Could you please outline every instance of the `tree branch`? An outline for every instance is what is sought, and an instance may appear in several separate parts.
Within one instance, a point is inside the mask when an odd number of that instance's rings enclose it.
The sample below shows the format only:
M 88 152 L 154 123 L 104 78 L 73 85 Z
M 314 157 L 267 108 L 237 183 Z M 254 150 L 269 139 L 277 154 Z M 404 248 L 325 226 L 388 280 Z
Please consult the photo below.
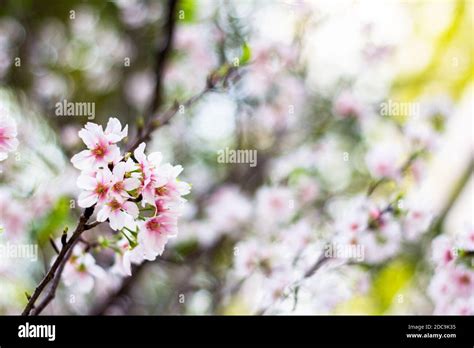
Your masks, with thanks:
M 136 140 L 127 147 L 126 152 L 132 152 L 137 148 L 140 143 L 150 140 L 152 134 L 155 130 L 168 123 L 177 114 L 181 107 L 187 108 L 199 100 L 207 93 L 214 90 L 216 85 L 222 81 L 225 86 L 232 77 L 237 68 L 228 66 L 225 74 L 221 75 L 215 74 L 211 74 L 208 79 L 206 86 L 201 92 L 180 104 L 176 102 L 166 111 L 162 113 L 157 112 L 161 105 L 162 96 L 163 74 L 166 60 L 172 47 L 172 41 L 175 25 L 175 12 L 177 4 L 177 0 L 169 0 L 168 4 L 167 19 L 165 23 L 165 38 L 157 53 L 156 78 L 155 94 L 150 109 L 154 111 L 155 116 L 149 117 L 145 127 L 140 130 L 137 134 Z M 100 224 L 99 222 L 87 223 L 94 211 L 95 206 L 85 209 L 80 218 L 77 226 L 70 240 L 64 245 L 52 266 L 35 290 L 22 313 L 24 316 L 32 314 L 38 315 L 54 298 L 64 267 L 70 256 L 73 248 L 84 231 L 91 229 Z M 35 310 L 35 303 L 51 281 L 53 281 L 48 293 Z M 138 268 L 136 273 L 140 272 L 141 268 Z M 130 283 L 136 278 L 131 278 Z M 150 116 L 153 112 L 149 112 Z
M 94 222 L 88 225 L 87 222 L 92 215 L 95 207 L 94 206 L 84 210 L 80 218 L 77 226 L 71 238 L 62 248 L 50 269 L 35 290 L 34 294 L 28 299 L 28 303 L 21 314 L 26 316 L 31 314 L 38 315 L 54 298 L 64 267 L 70 256 L 75 245 L 84 231 L 91 229 L 100 224 L 100 222 Z M 149 112 L 150 116 L 154 110 L 158 109 L 161 102 L 162 95 L 163 75 L 166 60 L 171 49 L 173 36 L 175 25 L 175 12 L 177 4 L 177 0 L 169 0 L 166 20 L 165 25 L 165 37 L 162 43 L 158 49 L 157 58 L 157 64 L 155 70 L 156 78 L 156 82 L 154 98 L 151 105 L 151 111 Z M 132 151 L 143 141 L 150 138 L 152 131 L 169 121 L 173 115 L 177 113 L 178 108 L 172 109 L 164 114 L 164 119 L 152 127 L 146 127 L 137 138 L 136 142 L 127 151 Z M 53 281 L 48 293 L 35 310 L 35 303 L 51 281 Z
M 83 232 L 97 226 L 100 222 L 87 223 L 94 211 L 95 206 L 85 209 L 80 218 L 77 226 L 71 238 L 63 247 L 56 260 L 46 275 L 37 287 L 28 302 L 21 315 L 30 315 L 35 306 L 36 302 L 49 283 L 53 282 L 48 294 L 33 313 L 34 315 L 38 315 L 54 297 L 65 264 L 68 260 L 74 246 Z M 136 149 L 140 143 L 150 139 L 153 131 L 168 123 L 172 118 L 180 109 L 180 104 L 175 103 L 172 107 L 163 113 L 156 116 L 150 119 L 152 121 L 149 128 L 148 126 L 140 137 L 127 148 L 127 152 L 131 152 Z M 205 88 L 201 92 L 182 103 L 183 107 L 189 107 L 202 98 L 206 94 L 214 89 L 215 84 L 218 80 L 213 83 L 208 83 Z M 227 79 L 234 70 L 230 68 L 228 73 L 220 78 Z
M 93 213 L 95 207 L 91 207 L 85 209 L 80 218 L 77 226 L 71 237 L 62 248 L 54 263 L 53 264 L 30 298 L 22 314 L 25 316 L 29 315 L 34 308 L 37 300 L 51 280 L 55 278 L 60 278 L 64 265 L 71 253 L 73 247 L 82 233 L 84 232 L 87 221 Z M 39 307 L 34 312 L 35 315 L 39 314 L 45 306 L 42 302 Z M 51 287 L 50 293 L 53 292 L 53 298 L 54 294 L 55 288 Z
M 156 78 L 154 96 L 147 115 L 151 115 L 154 111 L 158 110 L 162 102 L 162 95 L 163 85 L 162 81 L 167 59 L 171 50 L 176 21 L 176 9 L 178 1 L 176 0 L 168 0 L 167 5 L 166 21 L 164 25 L 164 38 L 159 43 L 156 55 L 157 59 L 155 69 L 155 76 Z

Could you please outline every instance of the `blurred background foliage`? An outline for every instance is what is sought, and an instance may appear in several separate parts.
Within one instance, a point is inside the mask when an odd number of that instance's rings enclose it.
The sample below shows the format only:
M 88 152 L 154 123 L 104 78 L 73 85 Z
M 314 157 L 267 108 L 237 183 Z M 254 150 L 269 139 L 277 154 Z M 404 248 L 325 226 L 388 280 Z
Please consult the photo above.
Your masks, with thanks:
M 162 1 L 143 1 L 140 13 L 130 13 L 127 21 L 116 2 L 93 0 L 48 1 L 20 0 L 0 0 L 0 36 L 9 36 L 8 55 L 22 59 L 20 65 L 7 68 L 0 79 L 0 84 L 15 92 L 8 97 L 18 102 L 48 124 L 56 136 L 45 136 L 60 146 L 62 154 L 50 157 L 56 170 L 64 171 L 64 161 L 83 146 L 72 138 L 85 121 L 81 118 L 55 117 L 55 103 L 59 100 L 95 102 L 95 123 L 104 124 L 109 117 L 119 115 L 122 122 L 132 125 L 141 125 L 149 110 L 149 87 L 153 85 L 153 72 L 156 56 L 155 45 L 160 40 L 164 22 Z M 404 1 L 414 25 L 410 34 L 398 49 L 400 53 L 393 63 L 397 70 L 388 97 L 400 101 L 413 101 L 422 96 L 448 93 L 456 102 L 473 95 L 474 59 L 473 24 L 474 2 L 469 0 L 437 1 Z M 179 28 L 186 28 L 195 35 L 206 35 L 213 58 L 205 59 L 205 66 L 186 60 L 193 46 L 194 35 L 173 47 L 170 64 L 184 70 L 185 78 L 197 74 L 199 81 L 191 84 L 169 83 L 165 80 L 165 97 L 162 109 L 199 91 L 206 78 L 214 69 L 239 57 L 242 65 L 256 56 L 251 42 L 252 26 L 241 24 L 235 8 L 248 6 L 240 2 L 219 1 L 220 6 L 209 6 L 209 1 L 181 0 L 177 8 L 186 14 L 177 24 Z M 196 268 L 189 271 L 194 275 L 207 273 L 192 284 L 185 283 L 190 274 L 184 265 L 179 271 L 172 265 L 152 268 L 142 283 L 141 294 L 137 294 L 137 313 L 175 313 L 183 310 L 171 300 L 181 288 L 197 287 L 185 290 L 208 296 L 207 290 L 221 286 L 227 270 L 232 266 L 232 251 L 236 243 L 224 237 L 218 249 L 210 251 Z M 417 285 L 419 275 L 427 270 L 427 265 L 408 255 L 403 255 L 377 268 L 370 269 L 373 281 L 368 293 L 354 297 L 338 305 L 334 313 L 361 313 L 378 314 L 395 312 L 393 305 Z M 176 129 L 164 134 L 162 138 L 175 140 L 174 144 L 160 143 L 160 135 L 154 140 L 172 155 L 176 162 L 201 167 L 213 167 L 206 173 L 219 179 L 224 178 L 228 168 L 215 166 L 215 149 L 233 144 L 251 148 L 259 142 L 251 137 L 233 134 L 230 141 L 225 135 L 218 146 L 201 138 L 188 141 Z M 347 138 L 346 147 L 363 142 L 353 123 L 347 122 L 332 124 L 331 97 L 325 98 L 314 92 L 304 103 L 309 115 L 308 124 L 313 131 L 309 138 L 319 139 L 329 131 L 343 133 Z M 75 192 L 64 192 L 31 227 L 32 236 L 46 249 L 51 234 L 58 238 L 66 225 L 72 228 L 76 212 L 70 209 L 70 199 Z M 200 252 L 200 244 L 190 239 L 176 245 L 170 253 L 170 261 L 178 263 Z M 223 307 L 216 298 L 211 312 L 230 314 L 250 312 L 236 295 Z M 177 121 L 183 132 L 192 128 L 193 111 Z M 348 191 L 358 192 L 368 179 L 361 175 L 353 180 Z M 251 98 L 237 96 L 237 110 L 257 103 Z M 309 173 L 303 168 L 296 168 L 289 177 L 290 184 Z M 265 143 L 263 152 L 277 148 L 278 138 Z M 215 33 L 211 34 L 200 25 L 217 27 L 224 40 Z M 267 179 L 257 178 L 257 182 L 243 188 L 249 192 Z M 227 183 L 241 183 L 242 175 L 238 171 Z M 303 68 L 292 72 L 303 77 L 308 72 Z M 457 181 L 438 174 L 441 182 Z M 200 195 L 193 193 L 190 200 L 198 199 Z M 196 217 L 205 213 L 198 210 Z M 75 21 L 70 18 L 79 14 Z

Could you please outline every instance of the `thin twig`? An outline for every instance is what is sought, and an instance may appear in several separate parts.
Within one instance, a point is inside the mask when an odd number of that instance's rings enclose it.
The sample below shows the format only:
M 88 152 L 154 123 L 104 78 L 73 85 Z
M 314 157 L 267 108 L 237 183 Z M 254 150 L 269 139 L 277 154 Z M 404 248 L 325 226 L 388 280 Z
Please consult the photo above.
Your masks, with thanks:
M 89 230 L 99 225 L 100 224 L 102 223 L 100 221 L 96 221 L 89 224 L 86 224 L 84 228 L 84 230 Z
M 301 284 L 304 280 L 309 278 L 313 276 L 321 267 L 331 259 L 330 257 L 326 257 L 323 253 L 316 261 L 304 274 L 302 278 L 294 282 L 291 286 L 294 290 L 295 295 L 297 295 Z M 257 311 L 256 315 L 263 315 L 273 306 L 270 305 Z M 281 301 L 289 297 L 291 293 L 289 292 L 279 298 L 280 302 Z M 296 307 L 296 298 L 295 300 L 294 307 Z
M 406 161 L 402 166 L 400 169 L 400 173 L 405 173 L 410 167 L 415 160 L 422 154 L 424 150 L 420 150 L 415 152 L 406 160 Z M 366 194 L 367 197 L 371 196 L 376 189 L 382 184 L 389 180 L 388 178 L 384 177 L 381 178 L 375 181 L 370 184 Z
M 49 239 L 51 245 L 57 254 L 61 253 L 60 252 L 55 242 L 51 236 Z

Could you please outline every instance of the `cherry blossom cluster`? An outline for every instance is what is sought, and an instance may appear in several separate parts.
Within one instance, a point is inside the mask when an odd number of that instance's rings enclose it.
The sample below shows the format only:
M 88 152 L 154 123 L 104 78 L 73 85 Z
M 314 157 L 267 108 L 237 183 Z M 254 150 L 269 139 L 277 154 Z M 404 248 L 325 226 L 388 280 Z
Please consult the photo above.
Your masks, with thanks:
M 472 226 L 456 238 L 444 235 L 437 237 L 432 243 L 432 258 L 435 265 L 435 273 L 429 285 L 428 292 L 435 305 L 434 314 L 474 315 L 474 229 Z
M 366 291 L 369 285 L 367 275 L 355 266 L 356 262 L 366 265 L 381 264 L 397 257 L 403 250 L 404 245 L 420 241 L 421 236 L 429 230 L 434 216 L 430 204 L 426 204 L 425 200 L 410 194 L 398 186 L 388 196 L 367 194 L 367 190 L 355 195 L 341 195 L 338 191 L 345 178 L 339 174 L 351 170 L 351 163 L 343 160 L 342 150 L 337 141 L 323 138 L 317 145 L 300 147 L 292 153 L 284 155 L 275 161 L 271 173 L 274 184 L 259 187 L 254 194 L 254 199 L 250 199 L 235 186 L 223 187 L 212 195 L 206 210 L 205 219 L 199 227 L 195 221 L 191 228 L 196 228 L 200 239 L 207 239 L 202 243 L 209 243 L 210 235 L 214 230 L 214 241 L 224 233 L 241 241 L 234 247 L 234 281 L 243 281 L 242 291 L 252 293 L 256 303 L 249 304 L 255 313 L 271 304 L 272 310 L 293 311 L 291 304 L 287 308 L 278 305 L 293 301 L 295 288 L 300 288 L 298 297 L 303 295 L 303 289 L 310 294 L 319 294 L 321 277 L 325 280 L 334 277 L 336 283 L 342 284 L 341 278 L 347 280 L 339 293 L 333 292 L 333 297 L 322 303 L 307 299 L 321 312 L 329 312 L 352 294 Z M 383 179 L 405 180 L 403 170 L 404 161 L 386 160 L 385 151 L 379 156 L 374 156 L 374 163 L 369 165 L 369 185 Z M 324 268 L 305 280 L 305 274 L 323 254 L 328 246 L 332 247 L 331 260 L 327 263 L 332 269 L 328 273 Z M 348 273 L 346 263 L 351 263 L 354 270 Z M 338 255 L 339 248 L 350 253 Z M 322 209 L 314 209 L 322 204 Z
M 334 134 L 323 136 L 311 145 L 305 144 L 273 161 L 270 173 L 272 185 L 258 187 L 251 200 L 236 187 L 223 187 L 212 195 L 201 227 L 195 221 L 192 226 L 207 244 L 214 230 L 214 241 L 224 233 L 239 240 L 234 249 L 234 282 L 243 281 L 242 292 L 248 292 L 255 301 L 249 304 L 252 314 L 272 304 L 272 310 L 287 312 L 294 311 L 291 304 L 295 289 L 299 289 L 299 298 L 305 290 L 311 296 L 305 304 L 312 303 L 318 312 L 330 312 L 351 294 L 365 292 L 370 284 L 366 274 L 354 264 L 380 265 L 398 257 L 406 245 L 420 242 L 422 235 L 429 231 L 434 217 L 434 211 L 426 199 L 407 189 L 420 180 L 422 166 L 439 140 L 444 119 L 451 110 L 423 101 L 420 116 L 409 118 L 401 129 L 388 119 L 382 119 L 369 112 L 367 105 L 335 105 L 336 122 L 346 122 L 348 117 L 358 116 L 361 134 L 379 132 L 394 141 L 380 141 L 378 136 L 373 143 L 369 142 L 361 158 L 365 159 L 365 169 L 356 158 L 361 155 L 350 151 L 344 156 L 347 150 L 346 139 Z M 332 278 L 339 284 L 346 278 L 348 263 L 354 268 L 354 278 L 348 277 L 341 292 L 330 292 L 334 296 L 316 304 L 311 298 L 323 296 L 327 289 L 320 289 L 321 276 L 326 280 Z M 327 264 L 332 269 L 328 273 L 324 267 L 311 277 L 305 278 L 305 272 L 314 265 L 329 245 L 332 253 Z M 367 186 L 357 193 L 340 194 L 350 185 L 352 175 L 367 179 Z M 421 123 L 426 130 L 426 137 L 416 136 L 411 130 Z M 347 95 L 340 102 L 344 104 L 355 103 L 354 96 Z M 290 303 L 289 307 L 280 306 L 280 303 Z M 377 187 L 377 192 L 373 195 L 372 187 Z
M 183 168 L 162 162 L 162 153 L 156 152 L 146 155 L 145 150 L 146 144 L 142 143 L 131 153 L 122 154 L 118 146 L 119 142 L 127 136 L 128 126 L 122 127 L 118 119 L 111 117 L 104 131 L 103 126 L 88 122 L 78 134 L 88 148 L 72 157 L 71 161 L 76 168 L 80 169 L 81 173 L 76 182 L 81 191 L 78 201 L 79 206 L 84 208 L 95 206 L 98 222 L 108 222 L 111 229 L 117 232 L 120 237 L 112 243 L 107 242 L 107 246 L 117 251 L 115 270 L 124 275 L 131 275 L 131 263 L 139 263 L 145 260 L 153 260 L 162 253 L 168 240 L 176 236 L 178 230 L 177 226 L 181 208 L 185 200 L 182 196 L 190 193 L 190 185 L 177 179 Z M 83 271 L 89 262 L 79 264 Z
M 433 218 L 431 210 L 426 206 L 409 202 L 402 204 L 403 200 L 398 200 L 388 204 L 377 204 L 365 196 L 359 195 L 343 201 L 334 203 L 330 210 L 335 222 L 334 226 L 335 234 L 333 241 L 334 245 L 361 245 L 364 249 L 364 261 L 368 263 L 378 263 L 396 255 L 400 250 L 403 242 L 413 242 L 428 230 Z

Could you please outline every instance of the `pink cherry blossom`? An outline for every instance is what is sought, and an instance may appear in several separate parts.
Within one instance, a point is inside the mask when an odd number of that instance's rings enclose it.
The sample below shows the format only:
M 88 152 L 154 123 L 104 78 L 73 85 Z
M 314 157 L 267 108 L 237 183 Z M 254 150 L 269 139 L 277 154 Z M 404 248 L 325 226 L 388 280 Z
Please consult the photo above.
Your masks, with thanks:
M 242 277 L 247 277 L 257 270 L 262 270 L 263 273 L 269 274 L 273 271 L 272 262 L 275 258 L 275 256 L 271 249 L 268 245 L 261 245 L 257 239 L 250 239 L 237 244 L 234 250 L 235 259 L 234 260 L 234 267 L 236 274 Z
M 115 262 L 111 270 L 114 273 L 124 276 L 130 276 L 132 268 L 131 269 L 132 264 L 138 264 L 142 263 L 145 259 L 146 255 L 143 244 L 139 244 L 133 247 L 130 245 L 130 241 L 124 237 L 117 242 L 117 246 L 120 251 L 115 253 Z
M 432 243 L 433 254 L 432 258 L 435 263 L 434 275 L 428 287 L 428 294 L 434 302 L 434 314 L 446 314 L 469 315 L 473 313 L 474 307 L 474 271 L 470 262 L 469 257 L 466 257 L 461 247 L 465 238 L 457 238 L 445 235 L 440 235 Z
M 335 202 L 332 208 L 334 211 L 334 226 L 336 234 L 332 242 L 338 245 L 360 245 L 364 250 L 364 257 L 366 262 L 371 263 L 379 263 L 393 256 L 399 251 L 401 243 L 401 229 L 400 224 L 389 211 L 378 208 L 374 203 L 370 201 L 364 196 L 356 196 L 346 201 L 340 202 Z
M 14 197 L 11 191 L 1 187 L 0 192 L 0 224 L 2 227 L 0 234 L 4 234 L 10 239 L 24 238 L 23 233 L 29 221 L 34 216 L 31 211 L 25 211 L 22 206 Z
M 311 226 L 307 220 L 301 220 L 295 224 L 290 226 L 288 229 L 283 231 L 282 240 L 283 244 L 291 246 L 295 250 L 299 251 L 308 246 L 311 242 L 313 240 L 314 230 Z
M 429 123 L 425 121 L 416 120 L 412 120 L 404 126 L 405 133 L 410 140 L 417 146 L 421 148 L 430 149 L 436 149 L 439 142 L 439 136 Z
M 241 225 L 248 219 L 252 212 L 252 207 L 248 198 L 241 193 L 237 186 L 223 186 L 215 193 L 211 197 L 206 209 L 206 213 L 209 218 L 210 222 L 217 231 L 229 232 Z
M 453 244 L 452 239 L 444 235 L 441 235 L 434 239 L 432 243 L 432 258 L 436 265 L 441 266 L 445 266 L 452 263 L 456 256 L 456 251 Z
M 125 276 L 130 276 L 131 274 L 130 246 L 130 242 L 125 238 L 123 238 L 117 242 L 117 246 L 121 252 L 115 252 L 115 262 L 111 270 L 114 273 Z
M 139 244 L 143 244 L 146 253 L 145 258 L 148 260 L 154 260 L 157 256 L 161 255 L 168 240 L 177 235 L 177 220 L 175 216 L 168 214 L 162 214 L 138 223 L 139 229 L 138 240 Z
M 139 179 L 135 177 L 125 177 L 126 173 L 134 171 L 136 166 L 130 158 L 127 162 L 120 162 L 115 165 L 112 171 L 111 185 L 110 190 L 111 195 L 115 196 L 119 198 L 121 197 L 126 198 L 132 198 L 128 192 L 135 190 L 139 188 L 141 184 Z
M 344 91 L 338 95 L 335 99 L 333 109 L 334 113 L 340 117 L 345 118 L 351 117 L 360 118 L 364 117 L 365 111 L 363 105 L 353 94 L 352 92 L 348 91 Z
M 372 176 L 377 179 L 386 178 L 397 180 L 401 177 L 400 168 L 402 164 L 401 157 L 401 152 L 398 146 L 388 143 L 374 145 L 374 147 L 366 154 L 365 160 L 369 171 Z
M 155 205 L 155 192 L 156 188 L 162 186 L 166 183 L 166 179 L 160 172 L 160 167 L 162 159 L 162 156 L 160 152 L 155 152 L 146 156 L 144 152 L 146 145 L 145 143 L 141 143 L 134 152 L 134 156 L 138 163 L 138 165 L 142 174 L 142 186 L 141 193 L 143 197 L 143 204 L 147 203 L 151 205 Z
M 348 204 L 337 208 L 340 208 L 335 214 L 335 228 L 336 232 L 349 237 L 349 239 L 353 237 L 357 237 L 357 233 L 363 232 L 367 228 L 369 220 L 366 200 L 362 197 L 358 197 L 352 199 Z
M 99 279 L 103 279 L 105 275 L 105 271 L 97 265 L 94 258 L 90 254 L 85 252 L 81 246 L 76 246 L 73 251 L 73 254 L 64 267 L 63 275 L 64 284 L 81 293 L 88 293 L 94 288 L 95 278 Z
M 458 243 L 460 248 L 473 251 L 474 249 L 474 225 L 469 225 L 471 226 L 466 227 L 462 233 L 460 234 Z
M 310 203 L 311 202 L 315 200 L 320 192 L 320 188 L 316 181 L 308 178 L 304 178 L 300 180 L 299 181 L 297 185 L 297 195 L 299 200 L 304 204 Z
M 122 127 L 120 121 L 116 118 L 110 118 L 104 132 L 105 136 L 106 136 L 110 143 L 116 143 L 120 141 L 127 136 L 128 132 L 128 125 L 126 125 L 122 130 Z
M 403 232 L 406 239 L 410 241 L 413 241 L 419 238 L 423 233 L 427 231 L 433 219 L 433 212 L 429 207 L 428 203 L 420 204 L 421 198 L 420 200 L 408 202 L 406 209 L 408 210 L 407 214 L 403 220 L 402 223 Z
M 73 161 L 82 172 L 77 181 L 78 186 L 82 191 L 79 196 L 79 206 L 90 207 L 97 203 L 97 221 L 102 222 L 108 221 L 111 229 L 121 231 L 125 237 L 115 242 L 115 263 L 112 268 L 113 272 L 125 276 L 131 275 L 131 263 L 139 264 L 145 259 L 153 260 L 162 253 L 168 240 L 177 235 L 177 221 L 185 200 L 182 196 L 190 193 L 190 185 L 177 179 L 183 168 L 180 166 L 173 166 L 168 163 L 162 165 L 162 155 L 158 151 L 145 156 L 145 143 L 140 144 L 132 157 L 121 155 L 116 143 L 126 136 L 127 126 L 122 131 L 119 120 L 111 119 L 105 131 L 98 125 L 89 122 L 79 133 L 88 148 L 85 161 Z M 107 159 L 107 154 L 98 159 L 94 152 L 99 146 L 105 153 L 118 151 L 113 160 Z M 142 216 L 137 204 L 141 202 L 144 208 Z M 146 203 L 155 207 L 151 215 Z
M 399 223 L 394 219 L 386 214 L 385 214 L 380 224 L 381 226 L 376 230 L 369 230 L 362 234 L 360 241 L 365 250 L 365 261 L 369 263 L 378 263 L 392 257 L 400 250 L 401 242 L 401 229 Z
M 271 277 L 267 279 L 263 282 L 264 288 L 264 293 L 268 295 L 263 298 L 262 304 L 264 308 L 269 306 L 280 300 L 284 295 L 290 291 L 289 287 L 292 285 L 295 280 L 291 273 L 283 272 L 277 272 Z
M 449 307 L 449 311 L 440 314 L 442 314 L 447 313 L 451 315 L 459 315 L 470 316 L 474 315 L 474 295 L 467 299 L 465 298 L 459 298 L 455 299 Z
M 18 145 L 17 133 L 17 129 L 15 121 L 12 118 L 2 115 L 0 117 L 0 161 L 6 159 L 9 152 L 15 151 Z
M 459 265 L 453 269 L 450 273 L 450 283 L 453 287 L 454 296 L 468 297 L 474 294 L 474 271 L 470 270 L 463 266 Z
M 109 121 L 104 133 L 102 126 L 89 122 L 85 126 L 79 133 L 79 137 L 84 141 L 89 150 L 84 150 L 78 154 L 72 157 L 71 161 L 75 167 L 81 170 L 90 169 L 95 169 L 101 167 L 105 167 L 110 163 L 116 163 L 121 159 L 119 147 L 115 144 L 127 135 L 128 126 L 125 126 L 122 132 L 120 122 L 116 119 L 112 118 Z
M 155 203 L 161 200 L 168 201 L 179 201 L 183 200 L 181 197 L 188 194 L 191 188 L 189 184 L 185 182 L 177 180 L 177 178 L 184 168 L 181 165 L 173 166 L 169 164 L 166 164 L 161 167 L 161 177 L 165 183 L 155 188 L 154 192 L 155 198 Z
M 107 167 L 93 172 L 83 172 L 79 177 L 77 181 L 77 186 L 85 191 L 80 192 L 78 203 L 80 207 L 89 207 L 97 203 L 102 204 L 107 200 L 109 192 L 112 186 L 113 182 L 112 183 L 113 176 L 111 171 Z
M 138 216 L 139 212 L 138 208 L 135 203 L 129 201 L 121 200 L 115 198 L 110 199 L 112 200 L 107 201 L 99 211 L 97 215 L 97 220 L 103 222 L 109 219 L 110 227 L 114 230 L 120 230 L 125 227 L 131 230 L 135 230 L 136 226 L 135 220 Z
M 473 303 L 474 295 L 474 272 L 462 266 L 453 266 L 451 265 L 440 269 L 437 271 L 432 279 L 428 289 L 428 293 L 435 303 L 435 314 L 462 314 L 467 311 L 460 309 L 462 308 L 473 308 L 469 305 Z
M 285 187 L 261 187 L 257 193 L 257 214 L 259 219 L 266 224 L 271 223 L 280 223 L 288 221 L 295 211 L 296 203 L 292 191 Z

